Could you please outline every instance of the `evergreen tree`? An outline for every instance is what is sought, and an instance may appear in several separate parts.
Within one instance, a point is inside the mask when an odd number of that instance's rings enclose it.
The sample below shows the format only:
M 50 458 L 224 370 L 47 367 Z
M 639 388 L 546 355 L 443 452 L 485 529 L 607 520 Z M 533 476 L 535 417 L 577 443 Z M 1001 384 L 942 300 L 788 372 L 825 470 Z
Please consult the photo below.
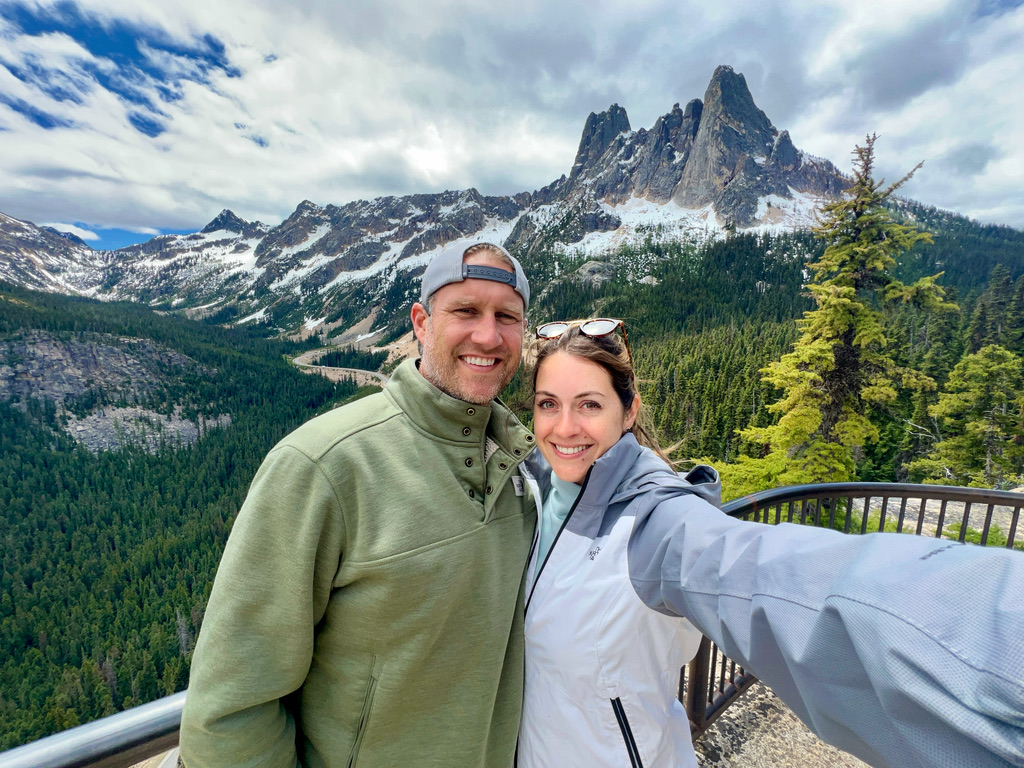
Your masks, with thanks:
M 993 267 L 987 288 L 978 300 L 968 326 L 966 344 L 968 352 L 973 353 L 988 345 L 1004 345 L 1007 339 L 1008 325 L 1014 325 L 1009 313 L 1013 298 L 1014 288 L 1009 271 L 1000 263 Z
M 1005 346 L 1012 352 L 1019 355 L 1024 355 L 1024 274 L 1017 279 L 1013 287 L 1013 291 L 1008 310 L 1005 329 Z
M 742 437 L 762 446 L 762 456 L 746 457 L 723 473 L 733 495 L 779 485 L 852 479 L 855 474 L 855 452 L 878 437 L 878 429 L 868 417 L 872 409 L 897 400 L 897 386 L 932 387 L 931 379 L 896 365 L 890 350 L 885 311 L 908 302 L 927 310 L 949 309 L 934 275 L 907 286 L 892 276 L 897 257 L 918 243 L 928 241 L 930 236 L 893 220 L 885 204 L 893 194 L 918 168 L 888 187 L 873 178 L 875 134 L 854 150 L 854 180 L 844 199 L 825 206 L 823 221 L 814 234 L 828 245 L 820 258 L 807 265 L 814 276 L 808 286 L 816 306 L 797 322 L 801 335 L 790 352 L 764 369 L 765 380 L 784 393 L 768 410 L 781 415 L 777 424 L 743 430 Z
M 1013 296 L 1013 282 L 1009 271 L 1003 264 L 999 263 L 992 270 L 989 282 L 988 292 L 990 298 L 991 318 L 988 330 L 988 343 L 1001 345 L 1005 345 L 1008 316 L 1008 312 Z
M 1024 361 L 1001 346 L 990 344 L 976 353 L 966 355 L 951 373 L 946 390 L 928 411 L 940 421 L 941 439 L 926 457 L 910 462 L 912 479 L 986 487 L 994 487 L 1019 482 L 1024 471 L 1024 459 L 1019 448 L 1024 438 L 1021 394 L 1019 390 Z

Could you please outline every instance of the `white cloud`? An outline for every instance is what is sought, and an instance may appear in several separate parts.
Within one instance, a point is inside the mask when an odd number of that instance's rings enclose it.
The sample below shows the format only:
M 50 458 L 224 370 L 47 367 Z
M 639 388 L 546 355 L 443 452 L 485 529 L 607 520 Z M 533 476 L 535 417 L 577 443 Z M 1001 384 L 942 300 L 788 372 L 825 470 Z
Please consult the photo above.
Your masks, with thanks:
M 96 241 L 100 239 L 99 235 L 91 230 L 82 228 L 77 226 L 60 222 L 42 222 L 37 225 L 43 227 L 50 227 L 61 232 L 65 232 L 73 234 L 85 241 Z
M 121 0 L 91 0 L 83 7 L 112 30 L 129 23 L 158 36 L 141 44 L 147 71 L 119 68 L 112 59 L 91 54 L 68 34 L 17 35 L 8 21 L 0 25 L 0 62 L 24 67 L 29 62 L 52 73 L 49 93 L 0 66 L 0 91 L 75 127 L 44 129 L 9 106 L 0 105 L 0 210 L 27 220 L 86 222 L 89 227 L 199 228 L 226 206 L 247 219 L 278 223 L 304 198 L 322 204 L 379 196 L 475 187 L 487 195 L 538 189 L 569 170 L 586 116 L 617 102 L 628 110 L 633 128 L 648 127 L 675 103 L 701 97 L 716 64 L 729 64 L 745 75 L 756 102 L 780 130 L 789 129 L 797 146 L 849 168 L 851 148 L 868 132 L 879 132 L 879 169 L 891 176 L 927 160 L 907 191 L 922 201 L 1024 228 L 1024 198 L 1019 190 L 1024 162 L 1024 101 L 1017 94 L 1024 75 L 1024 58 L 1017 53 L 1024 26 L 1024 8 L 983 17 L 965 0 L 839 2 L 744 2 L 725 4 L 648 0 L 642 3 L 527 2 L 514 14 L 458 0 L 427 6 L 410 0 L 283 3 L 193 0 L 160 4 Z M 177 49 L 201 44 L 206 34 L 223 43 L 227 69 L 202 64 Z M 101 86 L 94 73 L 131 79 L 131 100 Z M 153 138 L 133 127 L 131 114 L 156 121 L 166 130 Z M 153 114 L 133 103 L 144 98 L 157 109 Z M 76 98 L 54 98 L 56 84 Z

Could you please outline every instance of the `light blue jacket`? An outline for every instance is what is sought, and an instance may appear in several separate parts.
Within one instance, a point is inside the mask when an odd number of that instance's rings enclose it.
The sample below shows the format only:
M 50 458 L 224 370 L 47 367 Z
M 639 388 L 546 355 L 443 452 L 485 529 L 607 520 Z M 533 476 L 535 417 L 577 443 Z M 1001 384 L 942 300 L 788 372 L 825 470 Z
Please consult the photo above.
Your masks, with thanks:
M 895 533 L 852 535 L 797 524 L 766 525 L 733 519 L 696 496 L 680 480 L 664 474 L 660 487 L 648 491 L 629 544 L 630 576 L 636 593 L 651 609 L 688 619 L 733 659 L 758 676 L 822 738 L 875 766 L 974 768 L 1024 765 L 1024 555 L 1018 552 Z M 629 448 L 629 434 L 613 448 Z
M 643 766 L 661 768 L 697 768 L 687 716 L 678 699 L 678 670 L 696 653 L 702 637 L 689 621 L 652 610 L 640 600 L 630 581 L 632 555 L 627 555 L 639 513 L 646 512 L 647 493 L 670 481 L 678 492 L 696 494 L 717 502 L 719 489 L 716 472 L 705 467 L 691 473 L 686 485 L 651 451 L 642 449 L 630 434 L 611 448 L 591 469 L 545 557 L 534 547 L 526 579 L 526 611 L 525 691 L 517 757 L 518 768 L 542 768 L 548 766 Z M 548 488 L 552 469 L 536 450 L 520 469 L 533 491 L 534 500 L 550 502 Z

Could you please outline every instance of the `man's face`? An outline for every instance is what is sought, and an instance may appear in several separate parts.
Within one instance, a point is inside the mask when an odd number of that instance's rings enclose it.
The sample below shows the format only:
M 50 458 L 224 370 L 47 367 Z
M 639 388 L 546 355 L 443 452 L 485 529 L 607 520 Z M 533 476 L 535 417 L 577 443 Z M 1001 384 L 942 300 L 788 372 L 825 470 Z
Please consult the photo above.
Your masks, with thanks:
M 415 335 L 424 348 L 419 371 L 427 380 L 451 396 L 471 403 L 486 404 L 493 400 L 511 379 L 520 364 L 524 330 L 524 307 L 522 299 L 511 286 L 490 280 L 471 278 L 444 286 L 433 294 L 433 311 L 429 316 L 423 305 L 416 303 L 411 311 Z M 486 254 L 474 254 L 465 262 L 507 269 L 506 265 Z

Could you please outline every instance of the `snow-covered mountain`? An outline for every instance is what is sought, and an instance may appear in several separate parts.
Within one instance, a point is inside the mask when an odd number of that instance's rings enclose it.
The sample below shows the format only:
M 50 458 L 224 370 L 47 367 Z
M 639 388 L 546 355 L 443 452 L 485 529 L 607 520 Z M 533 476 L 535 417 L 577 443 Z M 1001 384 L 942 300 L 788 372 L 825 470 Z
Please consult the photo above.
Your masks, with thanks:
M 617 105 L 588 117 L 571 172 L 539 191 L 490 198 L 473 189 L 320 206 L 305 200 L 278 226 L 245 221 L 226 209 L 198 233 L 161 237 L 117 251 L 94 252 L 80 240 L 0 215 L 0 279 L 39 289 L 111 299 L 131 299 L 218 317 L 236 323 L 264 322 L 282 330 L 346 326 L 371 313 L 375 301 L 403 275 L 416 274 L 446 243 L 468 237 L 499 242 L 519 253 L 553 250 L 593 257 L 627 243 L 653 239 L 699 241 L 732 230 L 787 230 L 813 225 L 816 208 L 840 194 L 845 181 L 832 163 L 799 153 L 786 131 L 779 132 L 755 105 L 743 76 L 724 66 L 716 68 L 703 100 L 695 99 L 659 118 L 651 129 L 632 130 L 625 110 Z
M 15 219 L 0 212 L 0 279 L 32 289 L 63 293 L 79 293 L 102 268 L 104 257 L 75 236 Z

